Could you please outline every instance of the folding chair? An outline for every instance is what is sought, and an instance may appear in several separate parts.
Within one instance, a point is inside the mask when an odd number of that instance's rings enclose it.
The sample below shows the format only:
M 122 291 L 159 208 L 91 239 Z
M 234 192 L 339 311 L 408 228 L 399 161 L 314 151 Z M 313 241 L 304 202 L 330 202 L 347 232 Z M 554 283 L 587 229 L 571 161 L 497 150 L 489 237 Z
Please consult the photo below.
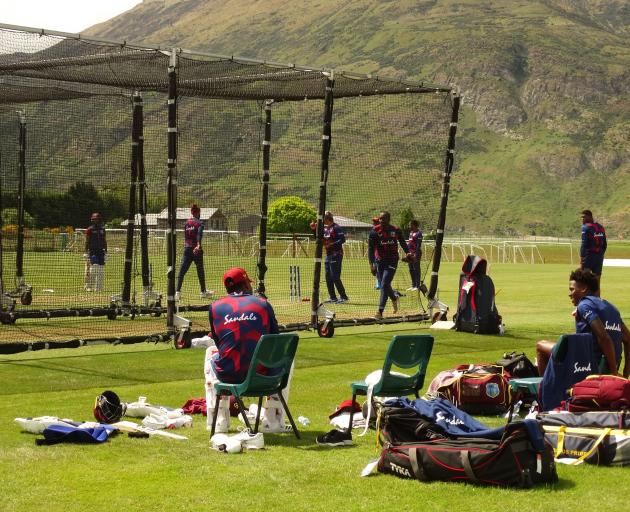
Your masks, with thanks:
M 431 335 L 424 334 L 416 335 L 397 335 L 392 337 L 385 359 L 379 381 L 372 385 L 363 381 L 351 383 L 353 405 L 358 395 L 368 396 L 369 400 L 373 396 L 390 396 L 395 397 L 413 395 L 419 399 L 419 391 L 423 386 L 429 360 L 431 355 L 434 339 Z M 391 372 L 392 365 L 402 369 L 419 368 L 414 374 L 405 376 Z M 350 415 L 348 431 L 352 429 L 354 410 L 353 406 Z
M 281 391 L 287 386 L 291 368 L 295 355 L 299 338 L 296 333 L 264 334 L 256 345 L 245 380 L 241 383 L 233 384 L 218 382 L 214 384 L 217 394 L 212 422 L 211 435 L 214 435 L 221 396 L 234 396 L 246 426 L 252 432 L 257 433 L 259 425 L 263 397 L 277 394 L 298 440 L 300 435 Z M 242 399 L 244 396 L 251 397 L 258 397 L 258 408 L 254 429 L 252 430 Z M 257 367 L 262 366 L 269 370 L 265 376 L 257 372 Z

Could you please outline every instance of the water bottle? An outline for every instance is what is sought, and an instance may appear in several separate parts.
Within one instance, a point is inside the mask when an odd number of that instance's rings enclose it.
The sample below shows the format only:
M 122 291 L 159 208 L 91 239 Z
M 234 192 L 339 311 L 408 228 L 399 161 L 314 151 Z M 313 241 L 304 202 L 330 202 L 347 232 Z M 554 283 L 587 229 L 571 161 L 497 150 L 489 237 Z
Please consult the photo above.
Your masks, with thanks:
M 306 417 L 302 416 L 298 416 L 298 421 L 301 425 L 306 426 L 310 425 L 310 420 Z

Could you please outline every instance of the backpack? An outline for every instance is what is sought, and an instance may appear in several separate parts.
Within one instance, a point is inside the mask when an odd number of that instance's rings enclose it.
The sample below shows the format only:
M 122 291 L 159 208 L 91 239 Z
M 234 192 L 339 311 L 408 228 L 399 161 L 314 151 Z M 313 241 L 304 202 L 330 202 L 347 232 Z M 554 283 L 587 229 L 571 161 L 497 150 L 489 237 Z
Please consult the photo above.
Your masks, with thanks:
M 471 364 L 469 365 L 460 365 L 451 370 L 438 374 L 429 385 L 427 396 L 445 398 L 462 410 L 472 414 L 500 414 L 507 410 L 511 401 L 511 396 L 508 382 L 511 376 L 502 366 L 487 364 Z
M 493 280 L 486 274 L 487 268 L 487 263 L 485 259 L 474 255 L 469 255 L 464 262 L 459 282 L 459 291 L 457 311 L 454 318 L 456 330 L 478 334 L 497 334 L 502 332 L 502 318 L 499 314 L 495 304 L 495 290 Z
M 552 447 L 544 438 L 541 427 L 532 419 L 521 422 L 511 423 L 506 426 L 502 437 L 498 440 L 477 438 L 439 439 L 431 441 L 415 442 L 398 445 L 388 445 L 382 450 L 377 467 L 379 472 L 422 481 L 449 481 L 512 487 L 528 488 L 537 483 L 552 482 L 557 481 L 557 477 Z
M 539 375 L 537 369 L 524 353 L 518 353 L 515 351 L 503 354 L 503 357 L 496 362 L 496 365 L 502 367 L 510 374 L 512 378 L 521 378 L 538 377 Z
M 583 380 L 575 384 L 571 389 L 569 395 L 571 396 L 560 406 L 571 412 L 594 411 L 598 410 L 607 411 L 630 409 L 630 380 L 625 378 L 611 375 L 590 375 Z

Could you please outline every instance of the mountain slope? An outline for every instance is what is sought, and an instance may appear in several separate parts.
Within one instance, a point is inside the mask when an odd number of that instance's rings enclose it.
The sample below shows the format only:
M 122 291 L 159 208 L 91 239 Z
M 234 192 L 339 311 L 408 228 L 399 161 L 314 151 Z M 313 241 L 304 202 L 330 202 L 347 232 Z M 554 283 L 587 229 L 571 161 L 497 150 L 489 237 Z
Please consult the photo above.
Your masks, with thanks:
M 575 234 L 581 208 L 590 207 L 614 235 L 630 235 L 630 180 L 630 104 L 627 99 L 630 88 L 630 7 L 623 0 L 557 0 L 484 2 L 477 0 L 349 0 L 345 1 L 231 0 L 146 0 L 135 9 L 89 30 L 90 35 L 112 39 L 182 47 L 215 53 L 331 67 L 460 86 L 466 107 L 458 139 L 458 168 L 454 180 L 448 223 L 450 230 L 486 233 Z

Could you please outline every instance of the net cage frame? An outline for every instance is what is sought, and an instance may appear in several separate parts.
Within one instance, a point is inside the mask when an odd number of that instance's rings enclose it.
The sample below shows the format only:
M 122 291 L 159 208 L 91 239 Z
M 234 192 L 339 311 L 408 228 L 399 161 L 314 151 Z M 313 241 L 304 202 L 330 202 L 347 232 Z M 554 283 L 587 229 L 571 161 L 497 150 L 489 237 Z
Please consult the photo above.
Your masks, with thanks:
M 131 270 L 125 267 L 125 284 L 120 302 L 99 308 L 76 308 L 54 311 L 0 311 L 3 323 L 11 323 L 20 318 L 51 318 L 69 316 L 106 316 L 166 313 L 166 333 L 109 339 L 121 343 L 152 340 L 170 340 L 186 344 L 195 333 L 178 325 L 178 312 L 186 312 L 186 307 L 178 307 L 175 300 L 176 259 L 177 159 L 178 128 L 177 111 L 179 98 L 186 97 L 231 100 L 256 100 L 264 103 L 265 131 L 262 143 L 262 167 L 257 271 L 258 293 L 265 294 L 268 192 L 270 174 L 271 112 L 274 103 L 311 100 L 322 100 L 324 106 L 321 142 L 321 157 L 312 297 L 310 319 L 303 322 L 281 325 L 284 330 L 319 328 L 333 322 L 337 325 L 349 325 L 426 320 L 432 318 L 432 308 L 445 312 L 436 298 L 451 175 L 453 169 L 460 96 L 457 88 L 399 80 L 381 76 L 199 52 L 176 47 L 145 46 L 131 43 L 92 38 L 63 32 L 0 24 L 0 36 L 23 35 L 30 38 L 50 38 L 57 43 L 33 51 L 0 54 L 0 105 L 47 101 L 60 101 L 104 95 L 128 97 L 141 105 L 143 93 L 161 93 L 167 96 L 167 144 L 166 153 L 168 226 L 166 232 L 167 287 L 165 309 L 161 304 L 148 307 L 137 306 L 130 301 L 127 273 Z M 451 113 L 444 156 L 440 202 L 431 267 L 430 285 L 425 294 L 429 302 L 430 314 L 404 315 L 378 321 L 373 318 L 355 318 L 348 320 L 334 320 L 319 301 L 323 248 L 323 220 L 326 204 L 334 99 L 402 94 L 441 94 L 450 99 Z M 146 214 L 146 206 L 133 204 L 137 193 L 130 191 L 126 254 L 129 261 L 129 237 L 133 237 L 135 213 Z M 56 346 L 82 346 L 90 340 L 72 340 L 70 344 L 41 341 L 26 344 L 28 349 L 49 348 Z M 135 174 L 139 168 L 138 138 L 134 135 L 131 168 Z M 134 122 L 132 132 L 142 131 L 140 114 L 139 126 Z M 143 253 L 143 286 L 147 285 Z M 141 231 L 141 238 L 146 235 L 146 222 Z M 110 73 L 98 73 L 104 65 Z M 140 183 L 136 174 L 131 183 Z M 0 242 L 0 266 L 2 258 Z

